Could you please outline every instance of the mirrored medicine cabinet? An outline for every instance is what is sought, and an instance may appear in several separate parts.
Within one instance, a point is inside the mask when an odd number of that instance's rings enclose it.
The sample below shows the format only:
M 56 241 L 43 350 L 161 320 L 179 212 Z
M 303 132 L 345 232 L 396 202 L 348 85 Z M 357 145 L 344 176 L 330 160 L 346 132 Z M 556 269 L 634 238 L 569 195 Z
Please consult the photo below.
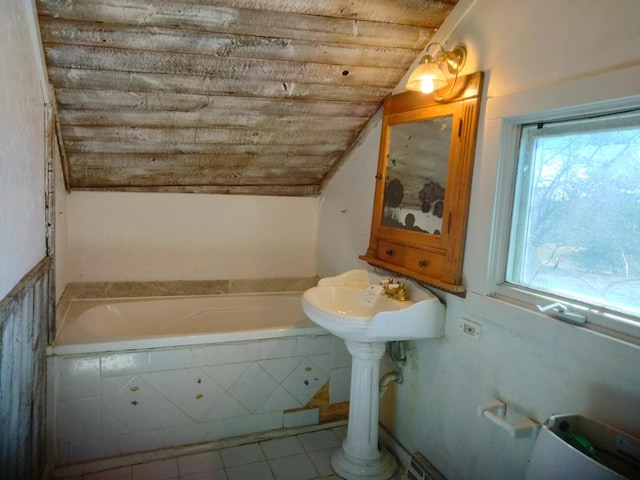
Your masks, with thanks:
M 359 257 L 370 264 L 420 281 L 445 291 L 464 296 L 465 292 L 461 277 L 477 129 L 483 74 L 480 72 L 458 78 L 451 93 L 444 99 L 436 100 L 436 96 L 413 92 L 407 92 L 388 97 L 384 104 L 381 139 L 377 173 L 370 242 L 367 253 Z

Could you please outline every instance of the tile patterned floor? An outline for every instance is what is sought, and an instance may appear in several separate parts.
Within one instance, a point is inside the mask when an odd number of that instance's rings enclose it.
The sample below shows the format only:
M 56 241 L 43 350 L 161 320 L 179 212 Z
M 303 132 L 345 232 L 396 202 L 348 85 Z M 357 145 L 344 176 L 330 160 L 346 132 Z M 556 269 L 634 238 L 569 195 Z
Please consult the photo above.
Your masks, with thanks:
M 330 463 L 331 455 L 341 444 L 346 434 L 346 425 L 330 429 L 232 447 L 141 464 L 117 468 L 105 471 L 86 474 L 79 477 L 74 477 L 73 480 L 311 480 L 328 479 L 337 480 L 341 478 L 333 472 Z M 401 474 L 397 474 L 397 479 L 401 478 Z

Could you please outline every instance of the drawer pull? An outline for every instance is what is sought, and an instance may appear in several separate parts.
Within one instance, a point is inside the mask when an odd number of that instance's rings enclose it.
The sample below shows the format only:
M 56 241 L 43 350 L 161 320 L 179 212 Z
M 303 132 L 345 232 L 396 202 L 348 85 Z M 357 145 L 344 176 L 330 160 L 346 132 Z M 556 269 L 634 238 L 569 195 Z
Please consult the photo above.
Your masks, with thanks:
M 423 259 L 419 261 L 418 264 L 420 268 L 425 268 L 428 264 L 429 262 L 425 259 Z
M 394 252 L 392 249 L 387 249 L 386 251 L 385 249 L 385 254 L 388 254 L 386 255 L 392 256 Z

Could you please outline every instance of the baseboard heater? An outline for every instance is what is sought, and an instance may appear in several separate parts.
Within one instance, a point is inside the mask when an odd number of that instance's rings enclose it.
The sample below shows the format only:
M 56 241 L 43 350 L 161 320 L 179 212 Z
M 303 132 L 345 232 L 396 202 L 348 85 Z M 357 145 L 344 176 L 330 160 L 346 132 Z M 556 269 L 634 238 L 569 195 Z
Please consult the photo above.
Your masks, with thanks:
M 434 466 L 420 453 L 417 452 L 413 454 L 412 453 L 406 475 L 407 480 L 446 480 Z

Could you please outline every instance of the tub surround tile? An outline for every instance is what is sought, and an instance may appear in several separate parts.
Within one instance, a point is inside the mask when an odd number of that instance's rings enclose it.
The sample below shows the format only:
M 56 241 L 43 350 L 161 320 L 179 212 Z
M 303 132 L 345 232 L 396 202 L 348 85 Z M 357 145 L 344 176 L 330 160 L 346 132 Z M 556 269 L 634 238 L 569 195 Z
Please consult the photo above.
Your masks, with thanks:
M 206 430 L 206 440 L 210 441 L 233 437 L 244 435 L 246 431 L 246 420 L 247 416 L 238 416 L 240 417 L 227 418 L 208 422 L 205 424 Z
M 230 394 L 251 412 L 255 412 L 263 403 L 278 387 L 278 383 L 264 370 L 256 364 L 252 364 L 238 379 L 228 390 Z
M 319 408 L 313 408 L 311 409 L 306 409 L 284 413 L 284 428 L 292 428 L 310 425 L 315 425 L 319 424 Z
M 134 430 L 138 430 L 148 417 L 149 417 L 163 405 L 165 398 L 161 395 L 140 377 L 136 375 L 129 379 L 127 383 L 115 392 L 111 391 L 106 391 L 103 397 L 103 407 L 110 413 L 123 423 L 129 426 Z
M 232 363 L 221 365 L 208 366 L 203 368 L 203 369 L 210 377 L 215 379 L 220 386 L 225 389 L 229 389 L 238 379 L 252 364 L 252 362 L 244 362 L 240 363 Z
M 191 362 L 192 360 L 191 367 L 202 367 L 206 365 L 206 347 L 193 347 L 189 350 L 191 350 Z
M 120 435 L 118 440 L 119 442 L 119 453 L 123 454 L 135 452 L 148 451 L 160 449 L 164 447 L 163 440 L 163 430 L 153 430 L 151 431 L 146 431 Z
M 74 440 L 85 439 L 101 435 L 101 396 L 65 401 L 58 403 L 57 408 L 57 429 L 58 437 L 63 440 Z
M 144 373 L 139 376 L 156 390 L 163 395 L 167 397 L 169 396 L 183 384 L 187 369 L 182 370 L 174 370 L 163 372 Z
M 119 451 L 118 435 L 104 435 L 97 438 L 88 438 L 78 442 L 71 442 L 69 446 L 69 459 L 71 463 L 79 462 L 117 455 Z
M 273 359 L 278 358 L 293 357 L 297 356 L 297 338 L 282 338 L 278 339 L 259 340 L 259 359 L 265 360 L 266 359 Z
M 252 413 L 232 396 L 228 393 L 224 393 L 221 397 L 202 417 L 201 421 L 219 420 L 221 419 L 232 418 L 250 415 Z
M 146 372 L 149 370 L 149 352 L 131 352 L 129 353 L 123 353 L 102 355 L 100 358 L 101 366 L 101 372 L 103 376 L 119 375 Z
M 116 418 L 103 408 L 102 411 L 102 436 L 110 436 L 114 435 L 116 436 L 120 434 L 132 433 L 131 428 Z
M 151 350 L 149 353 L 149 366 L 148 371 L 165 371 L 189 368 L 192 366 L 192 352 L 190 348 L 180 348 L 182 349 L 166 350 Z
M 247 343 L 245 355 L 245 360 L 248 361 L 254 362 L 261 359 L 260 354 L 260 346 L 259 341 L 248 344 Z
M 287 410 L 299 408 L 304 406 L 280 385 L 270 397 L 265 400 L 258 410 L 259 413 L 276 412 L 281 412 Z
M 59 361 L 57 366 L 59 374 L 57 387 L 59 391 L 58 396 L 59 400 L 70 400 L 96 396 L 100 394 L 100 359 L 98 355 L 91 357 L 79 357 L 63 358 Z
M 229 290 L 229 284 L 227 280 L 197 280 L 195 281 L 159 281 L 103 282 L 70 283 L 62 296 L 73 298 L 116 298 L 160 296 L 203 295 L 226 294 Z
M 338 337 L 332 336 L 332 368 L 347 367 L 351 367 L 351 356 L 346 347 L 344 340 Z
M 123 388 L 135 375 L 122 375 L 118 376 L 107 377 L 105 375 L 102 379 L 102 397 L 105 398 L 114 396 L 116 392 Z
M 59 319 L 65 313 L 69 300 L 76 299 L 144 297 L 149 296 L 178 296 L 205 295 L 270 292 L 303 291 L 317 285 L 318 277 L 294 277 L 288 278 L 209 280 L 150 281 L 112 282 L 78 282 L 68 284 L 58 303 Z
M 282 384 L 287 391 L 303 405 L 306 405 L 323 386 L 329 378 L 326 374 L 309 359 L 305 358 L 287 378 Z
M 330 403 L 339 403 L 349 401 L 351 378 L 351 367 L 345 367 L 343 368 L 336 368 L 331 371 L 330 395 L 329 397 Z
M 158 408 L 153 411 L 139 427 L 140 431 L 161 429 L 183 425 L 193 425 L 193 419 L 168 400 L 165 400 Z
M 206 347 L 205 356 L 206 365 L 216 365 L 227 364 L 233 362 L 244 362 L 248 360 L 247 355 L 247 343 L 230 343 L 228 344 L 220 344 L 208 347 Z
M 326 353 L 328 354 L 310 355 L 307 357 L 314 362 L 317 367 L 323 372 L 330 377 L 331 372 L 332 358 L 332 353 Z
M 190 417 L 197 422 L 225 392 L 219 385 L 200 369 L 193 369 L 184 373 L 183 382 L 169 397 L 169 400 Z
M 224 294 L 229 292 L 229 284 L 228 280 L 184 280 L 182 281 L 143 282 L 136 282 L 139 284 L 148 284 L 152 295 L 205 295 Z
M 308 289 L 317 285 L 318 277 L 297 277 L 295 278 L 283 278 L 261 279 L 237 280 L 229 280 L 229 293 L 242 293 L 265 292 L 303 291 Z
M 244 434 L 248 434 L 265 431 L 283 429 L 283 412 L 273 412 L 271 413 L 257 414 L 246 416 L 245 430 Z
M 206 427 L 202 424 L 190 424 L 187 425 L 172 427 L 164 429 L 163 434 L 163 445 L 165 448 L 169 447 L 202 443 L 206 440 Z
M 289 358 L 265 360 L 261 360 L 256 362 L 265 370 L 277 381 L 281 383 L 287 378 L 302 361 L 300 357 L 289 357 Z
M 297 345 L 298 349 L 297 354 L 299 356 L 305 356 L 325 354 L 331 354 L 332 335 L 310 335 L 305 337 L 299 337 Z
M 301 336 L 239 342 L 207 346 L 166 348 L 148 351 L 61 356 L 52 363 L 58 383 L 50 390 L 55 391 L 57 462 L 60 466 L 111 456 L 224 439 L 253 433 L 312 424 L 343 418 L 347 411 L 342 404 L 329 404 L 330 387 L 333 397 L 340 398 L 348 394 L 348 367 L 330 368 L 343 353 L 334 351 L 337 344 L 331 335 L 321 335 L 311 339 Z M 97 395 L 84 398 L 66 398 L 95 392 L 97 384 L 100 388 Z M 300 351 L 323 352 L 329 347 L 331 351 L 307 356 L 298 355 Z M 161 366 L 167 369 L 160 371 L 153 370 Z M 205 365 L 194 368 L 194 363 Z

